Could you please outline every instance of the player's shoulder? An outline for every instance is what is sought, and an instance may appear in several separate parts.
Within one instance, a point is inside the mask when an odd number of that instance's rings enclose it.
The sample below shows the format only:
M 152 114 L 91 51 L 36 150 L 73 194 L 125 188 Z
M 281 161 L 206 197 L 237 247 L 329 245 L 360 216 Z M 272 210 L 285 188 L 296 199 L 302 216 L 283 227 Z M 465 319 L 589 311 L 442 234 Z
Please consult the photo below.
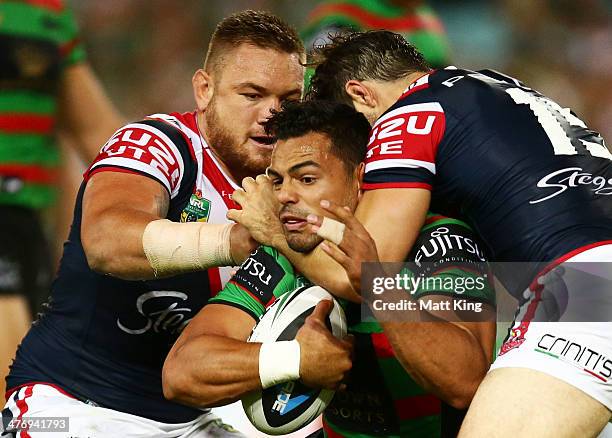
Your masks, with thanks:
M 429 262 L 433 263 L 438 262 L 440 258 L 447 257 L 450 255 L 475 262 L 485 262 L 487 259 L 486 254 L 485 245 L 474 231 L 469 224 L 459 219 L 445 216 L 429 212 L 417 238 L 411 254 L 410 258 L 418 262 Z
M 474 105 L 482 106 L 486 104 L 488 100 L 482 98 L 484 93 L 501 93 L 505 87 L 526 87 L 520 81 L 502 73 L 492 70 L 482 70 L 476 71 L 456 68 L 452 65 L 443 69 L 431 71 L 414 82 L 408 87 L 396 103 L 396 107 L 420 104 L 434 104 L 439 105 L 442 112 L 450 111 L 457 114 L 472 111 Z

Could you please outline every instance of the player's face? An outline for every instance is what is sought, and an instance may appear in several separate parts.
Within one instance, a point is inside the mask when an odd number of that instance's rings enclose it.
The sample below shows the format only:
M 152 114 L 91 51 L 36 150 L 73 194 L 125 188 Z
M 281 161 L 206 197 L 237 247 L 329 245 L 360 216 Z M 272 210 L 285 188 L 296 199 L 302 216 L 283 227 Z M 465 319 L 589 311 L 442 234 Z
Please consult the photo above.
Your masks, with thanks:
M 322 239 L 310 231 L 311 225 L 306 222 L 307 215 L 312 213 L 319 215 L 326 214 L 320 206 L 320 201 L 326 199 L 338 204 L 349 206 L 352 210 L 356 207 L 359 189 L 357 171 L 349 172 L 343 162 L 330 151 L 330 139 L 324 134 L 312 132 L 300 137 L 279 141 L 272 155 L 272 161 L 267 173 L 272 181 L 275 193 L 281 205 L 279 215 L 288 244 L 294 250 L 300 252 L 309 252 L 319 244 Z
M 208 138 L 211 147 L 228 169 L 233 176 L 243 176 L 263 173 L 269 164 L 275 140 L 267 135 L 262 124 L 271 116 L 271 110 L 278 110 L 284 100 L 299 100 L 302 93 L 304 70 L 297 54 L 289 54 L 270 49 L 264 49 L 248 44 L 243 44 L 222 58 L 222 64 L 216 70 L 213 96 L 204 113 Z

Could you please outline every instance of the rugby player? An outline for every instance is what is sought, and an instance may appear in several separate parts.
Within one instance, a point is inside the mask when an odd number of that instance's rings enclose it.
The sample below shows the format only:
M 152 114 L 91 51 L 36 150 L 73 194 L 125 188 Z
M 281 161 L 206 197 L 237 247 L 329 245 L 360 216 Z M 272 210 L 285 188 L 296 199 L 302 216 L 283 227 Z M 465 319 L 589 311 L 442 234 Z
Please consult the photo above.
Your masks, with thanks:
M 213 34 L 204 66 L 193 75 L 193 87 L 197 108 L 193 113 L 157 114 L 120 128 L 105 145 L 87 172 L 77 199 L 72 229 L 53 288 L 49 308 L 30 330 L 19 349 L 7 380 L 7 404 L 2 414 L 4 425 L 19 423 L 23 416 L 70 417 L 68 436 L 242 436 L 226 427 L 210 412 L 165 400 L 160 376 L 164 359 L 184 326 L 227 281 L 232 266 L 244 260 L 255 247 L 245 229 L 225 219 L 227 209 L 235 205 L 229 197 L 243 177 L 263 172 L 269 163 L 274 138 L 266 134 L 262 124 L 283 101 L 301 98 L 303 78 L 303 47 L 295 31 L 272 14 L 244 10 L 223 20 Z M 47 436 L 45 431 L 29 430 L 30 436 Z
M 57 241 L 51 242 L 46 232 L 50 227 L 43 225 L 59 197 L 73 205 L 75 193 L 80 183 L 82 170 L 72 167 L 73 162 L 62 163 L 65 153 L 77 163 L 79 157 L 89 162 L 99 152 L 100 146 L 123 122 L 103 91 L 87 60 L 74 15 L 69 7 L 61 0 L 50 2 L 25 2 L 12 0 L 0 2 L 0 130 L 0 394 L 4 394 L 4 380 L 19 343 L 27 331 L 32 320 L 49 293 L 55 259 L 67 234 L 69 222 L 56 225 Z M 66 175 L 78 175 L 78 180 L 64 181 Z
M 221 292 L 188 324 L 166 359 L 163 376 L 165 394 L 174 400 L 196 406 L 226 403 L 239 398 L 247 392 L 297 378 L 314 387 L 339 388 L 350 366 L 349 349 L 344 342 L 334 339 L 325 326 L 325 317 L 331 308 L 329 300 L 320 303 L 296 336 L 296 341 L 269 344 L 245 343 L 256 322 L 276 298 L 300 286 L 312 284 L 274 248 L 262 246 L 247 259 Z M 372 318 L 361 321 L 360 306 L 352 303 L 346 307 L 349 331 L 354 337 L 355 354 L 345 391 L 337 393 L 324 415 L 324 427 L 329 437 L 374 436 L 398 437 L 409 436 L 428 437 L 456 435 L 461 416 L 458 411 L 467 407 L 491 361 L 495 331 L 495 322 L 475 323 L 427 322 L 406 324 L 386 323 L 404 334 L 397 344 L 402 360 L 398 361 L 380 325 Z M 295 251 L 309 254 L 323 239 L 311 233 L 305 218 L 310 214 L 322 214 L 321 198 L 355 209 L 361 193 L 365 154 L 370 126 L 364 116 L 345 104 L 308 101 L 290 104 L 268 121 L 267 130 L 278 139 L 267 173 L 280 206 L 277 212 L 287 244 Z M 468 276 L 487 270 L 482 249 L 471 253 L 464 247 L 449 249 L 453 257 L 444 257 L 446 250 L 432 251 L 419 261 L 436 266 L 435 277 Z M 431 214 L 420 233 L 419 242 L 430 249 L 430 238 L 440 234 L 455 234 L 457 238 L 471 240 L 477 249 L 483 247 L 466 224 L 457 220 Z M 494 304 L 491 287 L 455 294 L 463 299 L 481 302 L 491 308 Z M 422 300 L 435 300 L 442 290 L 419 290 L 415 296 Z M 324 332 L 329 340 L 326 348 L 313 349 L 317 332 Z M 460 262 L 470 269 L 455 269 Z
M 431 72 L 420 54 L 399 35 L 386 31 L 374 31 L 339 37 L 321 51 L 322 60 L 312 80 L 313 98 L 334 99 L 351 104 L 373 124 L 366 162 L 364 195 L 354 216 L 366 227 L 362 230 L 345 214 L 346 228 L 329 237 L 340 246 L 320 246 L 308 254 L 293 253 L 280 239 L 258 224 L 263 199 L 271 197 L 270 183 L 260 178 L 247 192 L 235 197 L 244 209 L 228 214 L 247 226 L 258 242 L 275 244 L 306 277 L 337 294 L 359 300 L 360 254 L 373 254 L 373 248 L 357 247 L 371 236 L 381 261 L 402 261 L 410 251 L 431 203 L 443 215 L 458 211 L 483 239 L 495 262 L 533 262 L 523 266 L 527 276 L 498 271 L 498 279 L 518 297 L 523 296 L 521 314 L 473 401 L 460 435 L 472 437 L 491 436 L 595 436 L 611 418 L 612 401 L 610 315 L 594 319 L 587 315 L 582 323 L 557 323 L 531 322 L 543 294 L 539 278 L 555 265 L 577 262 L 612 262 L 612 205 L 608 198 L 612 176 L 612 157 L 601 137 L 570 111 L 511 77 L 492 71 L 477 72 L 450 67 Z M 581 351 L 562 356 L 542 350 L 552 337 L 577 345 Z M 585 287 L 579 283 L 569 286 L 570 299 L 578 297 Z M 345 262 L 346 272 L 333 262 L 328 252 Z M 313 218 L 315 224 L 322 225 L 321 219 Z M 336 206 L 331 210 L 344 214 Z

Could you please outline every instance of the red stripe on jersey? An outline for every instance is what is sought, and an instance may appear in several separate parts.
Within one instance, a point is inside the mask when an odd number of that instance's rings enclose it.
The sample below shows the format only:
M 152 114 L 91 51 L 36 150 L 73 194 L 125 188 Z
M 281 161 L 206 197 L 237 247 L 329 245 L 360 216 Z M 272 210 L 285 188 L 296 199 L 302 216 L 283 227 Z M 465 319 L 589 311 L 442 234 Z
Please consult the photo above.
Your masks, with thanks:
M 231 198 L 234 188 L 221 171 L 216 163 L 210 155 L 212 152 L 208 149 L 203 149 L 203 168 L 204 174 L 210 181 L 214 188 L 219 194 L 222 197 L 223 201 L 228 209 L 240 209 L 241 207 L 235 202 Z
M 61 12 L 64 8 L 63 0 L 25 0 L 25 2 L 31 5 L 36 6 L 57 12 Z
M 80 38 L 76 38 L 70 41 L 69 41 L 60 47 L 60 53 L 62 57 L 64 57 L 68 56 L 73 49 L 79 44 L 81 43 L 81 42 Z
M 441 410 L 441 402 L 438 398 L 431 394 L 426 394 L 424 395 L 414 396 L 401 399 L 394 401 L 396 411 L 400 420 L 407 420 L 415 418 L 440 414 Z
M 394 351 L 385 334 L 383 333 L 372 333 L 371 336 L 372 344 L 374 348 L 377 358 L 390 358 L 395 357 Z
M 424 224 L 427 225 L 435 222 L 439 220 L 447 219 L 447 217 L 442 215 L 435 215 L 433 216 L 427 217 Z
M 595 248 L 600 246 L 612 244 L 612 240 L 603 241 L 597 242 L 580 247 L 558 258 L 547 266 L 537 274 L 535 278 L 532 282 L 529 287 L 532 290 L 536 290 L 539 286 L 537 282 L 538 278 L 547 273 L 557 266 L 563 263 L 573 257 L 577 255 L 590 249 Z
M 273 295 L 267 303 L 263 303 L 260 298 L 254 294 L 242 285 L 233 280 L 231 280 L 227 283 L 230 283 L 237 287 L 248 294 L 249 295 L 255 300 L 264 306 L 265 310 L 266 309 L 275 301 L 276 297 Z
M 114 167 L 110 166 L 101 166 L 103 167 L 98 167 L 90 171 L 86 171 L 83 175 L 83 178 L 87 181 L 94 175 L 98 173 L 105 172 L 127 173 L 135 175 L 144 176 L 141 172 L 125 168 Z
M 27 182 L 42 184 L 51 184 L 57 181 L 58 174 L 57 170 L 34 165 L 8 164 L 4 165 L 0 163 L 0 175 L 7 176 L 13 176 Z
M 11 133 L 28 133 L 47 134 L 53 131 L 55 121 L 54 117 L 45 115 L 31 114 L 5 113 L 0 115 L 0 131 L 3 131 Z
M 327 438 L 345 438 L 345 437 L 334 430 L 327 421 L 323 417 L 323 428 L 325 432 L 325 434 Z
M 222 285 L 219 268 L 207 268 L 207 274 L 209 279 L 210 291 L 210 298 L 215 297 L 222 289 Z
M 421 188 L 431 190 L 432 188 L 431 184 L 416 182 L 396 182 L 398 183 L 391 182 L 386 183 L 365 183 L 362 185 L 362 189 L 365 190 L 388 189 L 393 188 Z
M 17 399 L 16 404 L 19 410 L 18 421 L 22 418 L 24 414 L 28 412 L 29 408 L 27 404 L 26 399 L 32 396 L 33 390 L 33 386 L 31 385 L 26 387 L 23 399 Z M 28 427 L 20 430 L 20 438 L 31 438 L 30 434 L 27 431 Z
M 140 163 L 145 165 L 145 169 L 133 169 L 143 173 L 148 173 L 154 176 L 159 172 L 172 191 L 176 188 L 180 175 L 180 163 L 182 159 L 175 145 L 170 145 L 160 136 L 156 134 L 154 128 L 148 129 L 128 125 L 115 133 L 105 145 L 86 173 L 87 177 L 95 170 L 94 166 L 104 160 L 108 160 L 105 165 L 125 168 L 129 167 L 129 163 L 117 163 L 115 159 L 123 159 Z M 110 170 L 112 167 L 105 167 L 104 170 Z
M 365 28 L 378 29 L 385 29 L 393 31 L 410 32 L 421 30 L 427 30 L 438 33 L 444 33 L 444 29 L 441 21 L 432 15 L 425 16 L 421 15 L 414 15 L 402 16 L 395 18 L 388 18 L 377 15 L 358 6 L 350 4 L 332 4 L 321 6 L 313 11 L 309 21 L 315 21 L 323 18 L 328 15 L 336 14 L 347 15 L 360 22 Z
M 369 164 L 381 162 L 384 169 L 384 160 L 389 160 L 389 167 L 397 167 L 397 163 L 403 160 L 414 160 L 422 164 L 412 163 L 413 166 L 419 165 L 423 167 L 429 165 L 434 166 L 438 146 L 443 137 L 445 129 L 445 117 L 443 112 L 431 110 L 417 110 L 421 108 L 435 108 L 437 104 L 417 104 L 412 107 L 416 110 L 412 112 L 410 104 L 396 109 L 376 123 L 372 130 L 365 162 L 367 169 Z M 377 166 L 376 171 L 382 168 Z
M 60 387 L 54 384 L 46 382 L 38 381 L 29 382 L 10 389 L 5 393 L 5 400 L 9 400 L 10 396 L 20 389 L 27 386 L 42 385 L 49 386 L 53 388 L 64 395 L 73 399 L 78 400 L 77 398 Z

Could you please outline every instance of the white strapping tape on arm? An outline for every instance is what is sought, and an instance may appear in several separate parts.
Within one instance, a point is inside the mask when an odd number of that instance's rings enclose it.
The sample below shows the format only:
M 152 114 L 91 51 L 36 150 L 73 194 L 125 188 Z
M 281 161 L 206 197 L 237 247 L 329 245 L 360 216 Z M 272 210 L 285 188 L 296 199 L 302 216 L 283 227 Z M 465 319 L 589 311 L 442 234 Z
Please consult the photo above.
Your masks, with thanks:
M 143 234 L 143 249 L 156 277 L 163 277 L 180 273 L 196 271 L 218 266 L 230 266 L 235 264 L 231 256 L 230 237 L 231 228 L 235 224 L 215 224 L 194 222 L 186 223 L 178 223 L 165 219 L 151 221 L 146 227 Z
M 259 373 L 263 390 L 277 384 L 292 380 L 297 380 L 300 376 L 300 346 L 297 340 L 283 341 L 262 343 L 260 348 L 259 359 Z

